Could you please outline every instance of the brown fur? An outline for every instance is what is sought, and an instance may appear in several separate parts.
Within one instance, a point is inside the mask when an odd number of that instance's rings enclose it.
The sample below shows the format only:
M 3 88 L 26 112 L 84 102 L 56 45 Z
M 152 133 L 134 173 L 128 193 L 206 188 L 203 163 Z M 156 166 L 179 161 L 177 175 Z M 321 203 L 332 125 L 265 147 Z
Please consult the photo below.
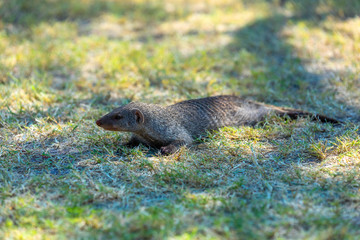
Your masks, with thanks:
M 267 115 L 276 114 L 280 116 L 287 115 L 291 118 L 296 118 L 306 116 L 323 122 L 340 123 L 336 120 L 322 115 L 313 114 L 300 110 L 278 107 L 240 98 L 236 96 L 230 96 L 224 95 L 184 101 L 166 107 L 158 105 L 135 102 L 130 103 L 126 105 L 115 109 L 98 120 L 95 123 L 106 130 L 115 131 L 121 131 L 134 133 L 127 146 L 135 146 L 141 143 L 154 147 L 159 148 L 163 154 L 169 154 L 174 152 L 182 145 L 188 145 L 192 143 L 194 138 L 198 137 L 209 130 L 214 130 L 226 126 L 230 126 L 253 125 L 263 120 Z

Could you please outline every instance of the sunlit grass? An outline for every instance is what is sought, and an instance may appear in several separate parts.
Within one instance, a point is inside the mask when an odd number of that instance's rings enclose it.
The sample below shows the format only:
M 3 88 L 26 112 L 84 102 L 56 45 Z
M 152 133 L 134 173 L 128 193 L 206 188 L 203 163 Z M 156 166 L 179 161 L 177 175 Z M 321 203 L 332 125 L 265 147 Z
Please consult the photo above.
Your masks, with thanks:
M 120 236 L 124 239 L 280 239 L 356 239 L 360 235 L 358 222 L 360 149 L 359 124 L 359 18 L 353 16 L 356 3 L 351 7 L 336 1 L 297 4 L 287 1 L 282 9 L 279 1 L 190 1 L 116 1 L 112 0 L 50 1 L 0 1 L 0 236 L 6 239 L 116 239 Z M 160 156 L 157 150 L 143 146 L 127 148 L 120 145 L 130 137 L 125 133 L 105 132 L 93 123 L 97 118 L 115 107 L 135 100 L 166 105 L 182 100 L 218 94 L 235 94 L 276 105 L 299 108 L 341 119 L 346 123 L 339 125 L 323 124 L 305 119 L 293 120 L 271 116 L 254 127 L 228 127 L 209 133 L 190 147 L 184 147 L 171 156 Z

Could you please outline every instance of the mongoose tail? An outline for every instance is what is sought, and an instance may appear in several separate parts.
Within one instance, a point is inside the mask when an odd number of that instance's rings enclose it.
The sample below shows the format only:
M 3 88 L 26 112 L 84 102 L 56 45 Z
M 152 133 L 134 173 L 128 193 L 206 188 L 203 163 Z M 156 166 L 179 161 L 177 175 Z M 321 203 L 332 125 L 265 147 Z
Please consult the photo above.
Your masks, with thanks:
M 320 114 L 316 114 L 305 111 L 302 110 L 289 108 L 272 106 L 273 105 L 265 105 L 273 108 L 277 116 L 287 116 L 291 118 L 292 119 L 297 119 L 303 117 L 308 117 L 313 121 L 320 121 L 324 123 L 340 124 L 344 123 L 342 121 L 329 117 Z

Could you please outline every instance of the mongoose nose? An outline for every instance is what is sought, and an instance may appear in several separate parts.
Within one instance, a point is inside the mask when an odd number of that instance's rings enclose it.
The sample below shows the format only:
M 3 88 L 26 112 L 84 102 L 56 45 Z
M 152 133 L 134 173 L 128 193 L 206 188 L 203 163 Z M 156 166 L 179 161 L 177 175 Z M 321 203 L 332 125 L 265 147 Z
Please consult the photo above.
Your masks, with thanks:
M 100 126 L 101 125 L 101 121 L 99 120 L 97 120 L 96 123 L 96 125 Z

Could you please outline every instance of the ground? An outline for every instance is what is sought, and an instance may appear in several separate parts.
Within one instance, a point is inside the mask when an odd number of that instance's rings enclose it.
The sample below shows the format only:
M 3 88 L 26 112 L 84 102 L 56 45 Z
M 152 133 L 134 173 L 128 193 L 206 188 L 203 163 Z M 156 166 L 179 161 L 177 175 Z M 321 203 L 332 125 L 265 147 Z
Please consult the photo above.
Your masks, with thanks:
M 118 1 L 114 0 L 0 0 L 0 236 L 5 239 L 155 239 L 360 239 L 360 78 L 360 17 L 360 4 L 358 0 L 338 1 L 303 1 L 175 0 L 171 1 L 151 0 Z M 291 120 L 273 116 L 253 127 L 224 128 L 169 156 L 160 156 L 157 150 L 144 147 L 128 148 L 120 146 L 129 138 L 129 134 L 103 131 L 93 123 L 96 119 L 114 108 L 131 101 L 139 101 L 167 105 L 182 100 L 218 94 L 234 94 L 274 105 L 297 108 L 343 120 L 342 125 L 315 122 L 308 119 Z

